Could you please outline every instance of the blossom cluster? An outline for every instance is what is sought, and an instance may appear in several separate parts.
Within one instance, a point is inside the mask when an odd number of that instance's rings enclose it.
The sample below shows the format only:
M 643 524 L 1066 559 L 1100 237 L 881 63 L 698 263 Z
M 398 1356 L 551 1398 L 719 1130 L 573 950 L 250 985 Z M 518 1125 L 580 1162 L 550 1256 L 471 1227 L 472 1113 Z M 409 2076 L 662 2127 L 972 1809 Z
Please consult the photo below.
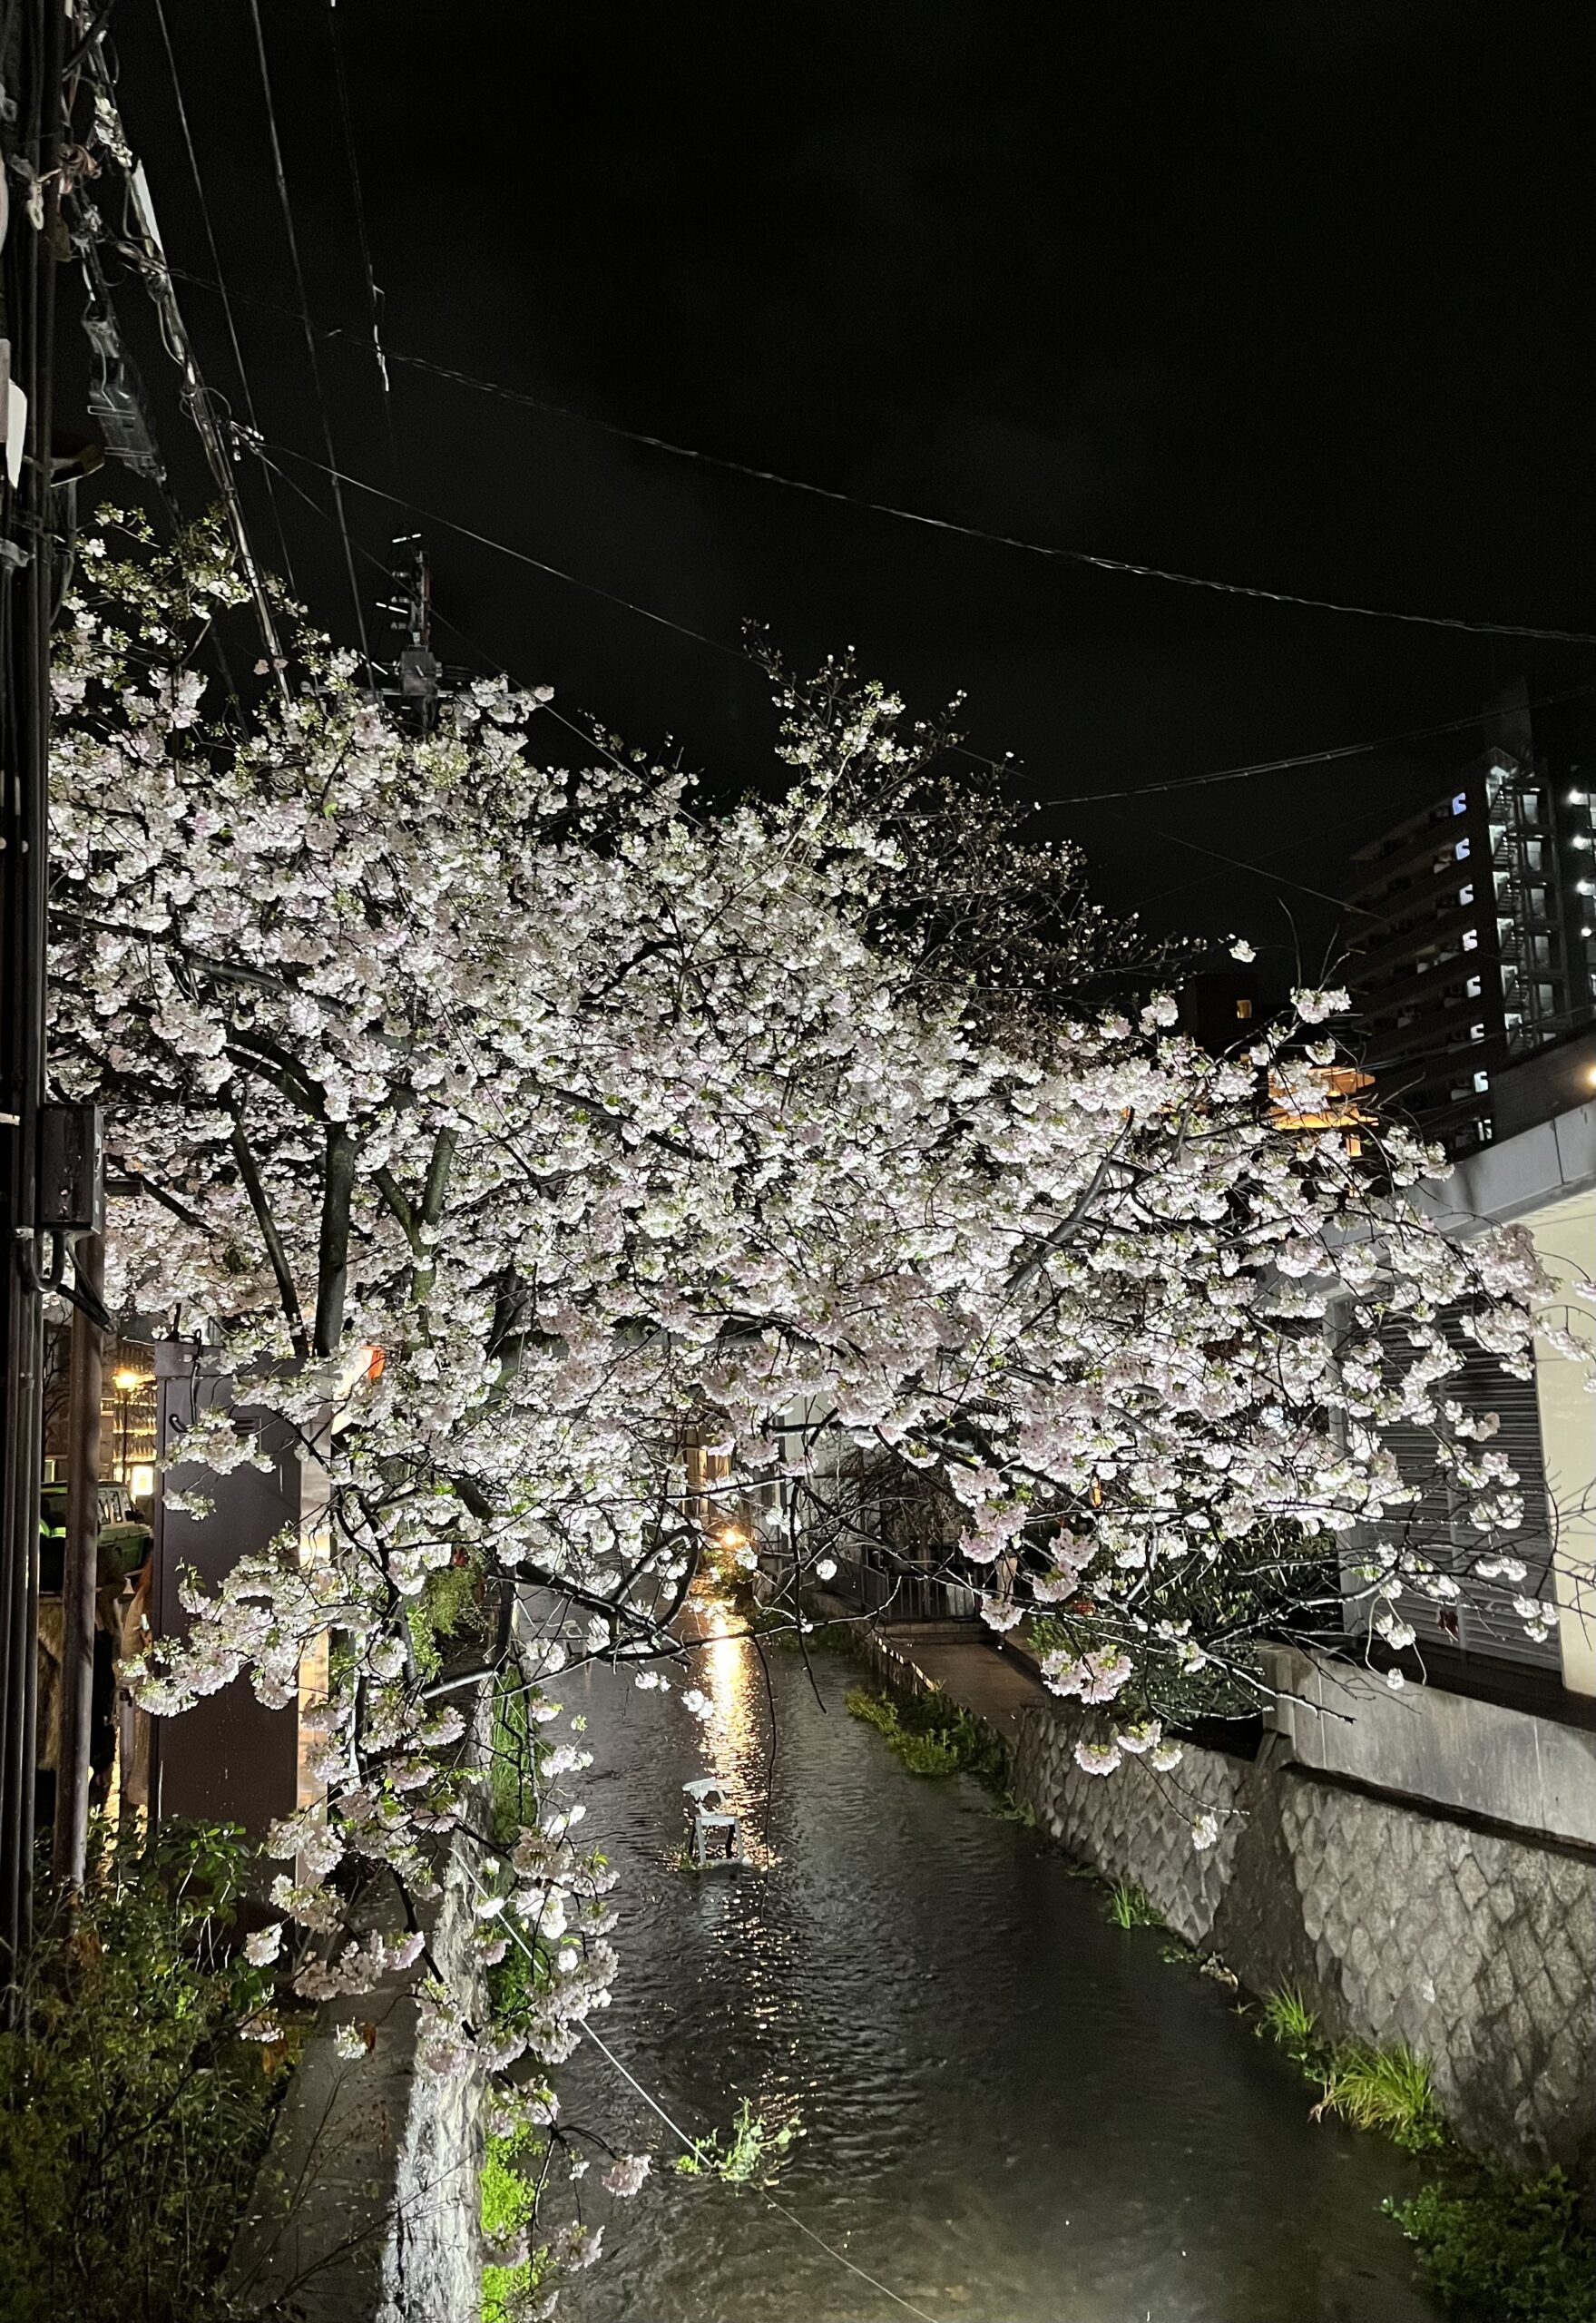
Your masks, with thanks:
M 946 819 L 905 807 L 932 779 L 895 699 L 845 674 L 785 691 L 787 780 L 778 796 L 710 812 L 684 772 L 593 745 L 570 768 L 543 690 L 480 680 L 447 700 L 435 732 L 411 733 L 364 691 L 350 659 L 304 640 L 305 688 L 251 714 L 211 712 L 190 644 L 238 584 L 204 544 L 99 564 L 61 640 L 53 798 L 53 1075 L 103 1107 L 113 1185 L 107 1297 L 207 1342 L 235 1389 L 182 1443 L 181 1456 L 216 1472 L 259 1454 L 244 1406 L 288 1423 L 325 1485 L 325 1532 L 247 1557 L 141 1672 L 148 1706 L 170 1712 L 246 1672 L 266 1702 L 291 1701 L 302 1659 L 330 1631 L 341 1643 L 313 1808 L 278 1830 L 277 1906 L 311 1937 L 300 1989 L 347 1995 L 406 1955 L 343 1933 L 346 1872 L 382 1865 L 424 1898 L 434 1839 L 464 1814 L 459 1700 L 429 1694 L 407 1616 L 433 1574 L 455 1566 L 537 1608 L 538 1652 L 524 1672 L 535 1724 L 556 1671 L 595 1657 L 652 1676 L 703 1552 L 702 1491 L 688 1447 L 720 1446 L 727 1495 L 818 1507 L 837 1444 L 927 1479 L 952 1514 L 945 1554 L 1000 1629 L 1035 1607 L 1059 1625 L 1048 1682 L 1119 1721 L 1081 1764 L 1178 1763 L 1157 1713 L 1159 1682 L 1227 1664 L 1265 1618 L 1280 1621 L 1352 1538 L 1379 1605 L 1448 1580 L 1385 1431 L 1425 1430 L 1476 1560 L 1508 1573 L 1517 1479 L 1445 1393 L 1459 1358 L 1443 1317 L 1510 1370 L 1529 1362 L 1537 1265 L 1516 1229 L 1453 1244 L 1410 1198 L 1441 1160 L 1396 1130 L 1363 1141 L 1276 1128 L 1267 1093 L 1346 998 L 1312 990 L 1244 1053 L 1216 1058 L 1180 1032 L 1171 995 L 1091 1004 L 1062 989 L 1121 941 L 1086 906 L 1068 925 L 1069 863 L 1028 867 L 1047 910 L 1021 909 L 1010 865 L 987 898 L 1002 938 L 981 966 L 980 832 L 955 898 Z M 427 1983 L 426 2052 L 436 2069 L 563 2058 L 613 1975 L 604 1873 L 574 1848 L 580 1750 L 545 1751 L 540 1808 L 479 1922 L 479 1952 L 530 1942 L 547 1973 L 514 2031 L 475 2026 L 458 1995 Z M 799 1520 L 750 1544 L 790 1591 L 830 1563 Z M 924 835 L 935 824 L 942 902 L 932 911 Z

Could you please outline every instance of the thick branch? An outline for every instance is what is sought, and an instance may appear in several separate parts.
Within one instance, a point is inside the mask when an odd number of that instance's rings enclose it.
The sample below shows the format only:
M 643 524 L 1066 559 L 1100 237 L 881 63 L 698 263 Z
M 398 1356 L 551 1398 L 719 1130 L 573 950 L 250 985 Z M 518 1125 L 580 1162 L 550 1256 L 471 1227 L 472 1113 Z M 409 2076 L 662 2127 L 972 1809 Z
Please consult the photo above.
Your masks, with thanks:
M 240 1117 L 235 1113 L 231 1147 L 269 1256 L 297 1358 L 303 1361 L 308 1350 L 308 1338 L 296 1288 L 284 1243 L 271 1210 Z
M 336 1351 L 342 1338 L 347 1291 L 349 1230 L 355 1177 L 357 1147 L 345 1123 L 328 1124 L 318 1261 L 318 1288 L 314 1346 L 318 1356 L 328 1357 Z

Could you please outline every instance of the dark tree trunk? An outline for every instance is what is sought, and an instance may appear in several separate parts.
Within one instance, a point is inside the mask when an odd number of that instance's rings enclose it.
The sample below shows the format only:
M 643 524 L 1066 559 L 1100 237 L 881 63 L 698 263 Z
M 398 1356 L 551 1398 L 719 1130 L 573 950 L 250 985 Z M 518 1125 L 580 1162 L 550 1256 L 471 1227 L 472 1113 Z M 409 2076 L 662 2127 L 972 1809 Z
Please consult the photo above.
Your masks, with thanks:
M 322 1207 L 314 1352 L 324 1357 L 335 1353 L 342 1338 L 348 1279 L 348 1248 L 357 1148 L 345 1124 L 329 1123 L 327 1132 L 325 1178 Z

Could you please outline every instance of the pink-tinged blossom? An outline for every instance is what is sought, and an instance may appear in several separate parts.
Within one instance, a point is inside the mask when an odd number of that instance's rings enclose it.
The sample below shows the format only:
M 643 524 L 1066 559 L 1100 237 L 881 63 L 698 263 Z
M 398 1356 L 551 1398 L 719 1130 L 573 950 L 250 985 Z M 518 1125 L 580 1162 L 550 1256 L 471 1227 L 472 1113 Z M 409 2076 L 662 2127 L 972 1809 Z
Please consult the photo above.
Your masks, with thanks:
M 1400 1130 L 1283 1131 L 1258 1081 L 1266 1066 L 1315 1109 L 1326 1067 L 1297 1054 L 1346 995 L 1307 989 L 1244 1057 L 1216 1060 L 1181 1033 L 1171 995 L 1105 1013 L 1080 999 L 1106 960 L 1129 972 L 1146 947 L 1080 897 L 1074 849 L 1014 834 L 1000 796 L 950 820 L 935 783 L 942 738 L 839 663 L 808 688 L 780 680 L 785 789 L 711 812 L 683 769 L 593 750 L 558 768 L 537 693 L 484 678 L 446 700 L 433 734 L 408 734 L 367 700 L 353 657 L 304 638 L 287 703 L 268 698 L 247 733 L 211 702 L 191 650 L 214 610 L 241 597 L 220 535 L 201 529 L 178 557 L 86 558 L 58 639 L 52 786 L 52 1079 L 103 1109 L 112 1174 L 106 1296 L 119 1310 L 174 1312 L 278 1441 L 299 1445 L 324 1521 L 242 1558 L 215 1590 L 184 1585 L 189 1636 L 158 1641 L 126 1673 L 146 1708 L 166 1716 L 244 1676 L 264 1703 L 290 1705 L 329 1631 L 348 1642 L 310 1759 L 325 1796 L 273 1829 L 273 1906 L 316 1942 L 299 1974 L 319 1993 L 416 1973 L 415 1943 L 347 1933 L 345 1869 L 434 1897 L 437 1844 L 475 1813 L 460 1756 L 472 1696 L 436 1692 L 415 1635 L 435 1575 L 533 1592 L 550 1617 L 515 1652 L 534 1727 L 558 1716 L 549 1682 L 599 1655 L 657 1694 L 687 1648 L 669 1625 L 703 1546 L 690 1433 L 724 1505 L 793 1509 L 795 1531 L 763 1526 L 760 1585 L 798 1625 L 798 1589 L 874 1525 L 870 1462 L 926 1495 L 934 1571 L 983 1592 L 1003 1621 L 1029 1600 L 1069 1641 L 1044 1665 L 1053 1691 L 1119 1713 L 1122 1740 L 1078 1746 L 1082 1769 L 1110 1775 L 1126 1752 L 1164 1774 L 1180 1756 L 1141 1715 L 1229 1650 L 1201 1607 L 1251 1573 L 1259 1534 L 1287 1524 L 1325 1549 L 1355 1534 L 1369 1606 L 1411 1593 L 1454 1600 L 1469 1563 L 1522 1584 L 1508 1546 L 1523 1499 L 1453 1394 L 1464 1358 L 1436 1318 L 1461 1312 L 1469 1359 L 1526 1377 L 1543 1278 L 1518 1229 L 1452 1242 L 1418 1200 L 1445 1163 Z M 553 1970 L 514 2036 L 484 2032 L 461 1995 L 424 1982 L 423 2067 L 465 2073 L 566 2057 L 614 1977 L 601 1901 L 613 1876 L 577 1847 L 582 1765 L 557 1750 L 535 1772 L 509 1902 L 480 1925 L 486 1949 L 524 1928 Z M 172 1449 L 198 1475 L 182 1523 L 203 1524 L 204 1478 L 272 1462 L 262 1436 L 218 1398 Z M 1468 1514 L 1469 1549 L 1432 1525 L 1385 1441 L 1395 1426 L 1433 1447 L 1434 1474 Z M 990 955 L 979 986 L 925 897 L 954 894 Z M 320 1264 L 329 1223 L 352 1254 L 338 1294 Z M 1536 1633 L 1551 1592 L 1520 1606 Z

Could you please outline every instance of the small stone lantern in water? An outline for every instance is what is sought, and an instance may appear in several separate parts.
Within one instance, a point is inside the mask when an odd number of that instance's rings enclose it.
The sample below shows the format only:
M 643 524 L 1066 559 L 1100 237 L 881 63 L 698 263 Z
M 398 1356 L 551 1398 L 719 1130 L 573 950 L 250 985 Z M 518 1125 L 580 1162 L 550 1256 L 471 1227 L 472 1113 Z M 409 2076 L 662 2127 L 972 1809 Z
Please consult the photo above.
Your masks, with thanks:
M 695 1867 L 738 1867 L 745 1862 L 739 1818 L 725 1809 L 725 1786 L 719 1778 L 706 1777 L 686 1782 L 682 1788 L 689 1800 L 691 1828 L 690 1857 Z

